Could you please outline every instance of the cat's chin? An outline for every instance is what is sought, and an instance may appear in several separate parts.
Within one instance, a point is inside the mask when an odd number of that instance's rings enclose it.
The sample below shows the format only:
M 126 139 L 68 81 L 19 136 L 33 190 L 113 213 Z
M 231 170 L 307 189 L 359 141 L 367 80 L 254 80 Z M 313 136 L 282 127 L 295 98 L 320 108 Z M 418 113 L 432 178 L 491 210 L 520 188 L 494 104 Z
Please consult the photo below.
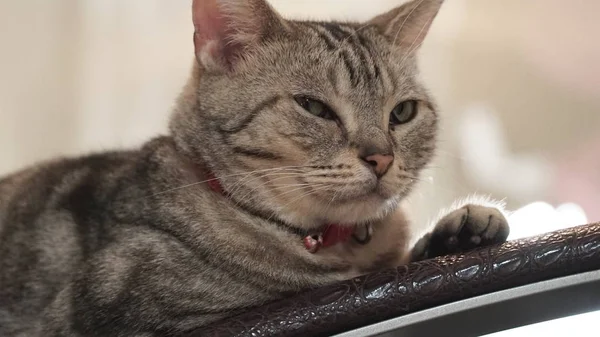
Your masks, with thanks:
M 348 191 L 343 194 L 338 191 L 330 191 L 300 200 L 292 204 L 286 204 L 284 208 L 278 210 L 280 218 L 291 224 L 307 229 L 317 228 L 325 224 L 333 224 L 353 226 L 373 222 L 381 219 L 398 208 L 400 202 L 405 196 L 410 186 L 402 186 L 399 190 L 397 185 L 394 190 L 382 184 L 378 184 L 360 190 Z
M 384 198 L 380 195 L 375 193 L 371 193 L 358 199 L 353 199 L 335 202 L 329 204 L 326 202 L 316 202 L 311 209 L 308 218 L 312 218 L 315 225 L 327 223 L 332 223 L 351 226 L 356 225 L 363 224 L 379 220 L 395 210 L 399 204 L 400 198 L 396 197 L 388 198 Z
M 379 220 L 381 219 L 399 207 L 400 202 L 406 194 L 408 187 L 393 191 L 379 184 L 368 190 L 354 194 L 339 196 L 333 200 L 329 196 L 320 198 L 318 197 L 313 200 L 306 213 L 310 214 L 312 218 L 321 219 L 322 222 L 333 223 L 345 225 L 357 225 Z

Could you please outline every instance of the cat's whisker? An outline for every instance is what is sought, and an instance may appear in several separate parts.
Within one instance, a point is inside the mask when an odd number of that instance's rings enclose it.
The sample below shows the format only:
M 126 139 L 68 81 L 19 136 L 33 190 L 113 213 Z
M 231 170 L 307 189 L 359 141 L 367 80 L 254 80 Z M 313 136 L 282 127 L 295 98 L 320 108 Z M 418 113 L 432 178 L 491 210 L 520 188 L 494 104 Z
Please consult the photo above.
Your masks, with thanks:
M 308 186 L 303 186 L 295 188 L 291 190 L 285 192 L 278 195 L 278 197 L 282 197 L 289 194 L 296 192 L 301 191 L 308 188 L 319 188 L 323 186 L 319 185 L 306 185 Z M 236 207 L 237 206 L 241 205 L 239 204 L 248 196 L 243 196 L 245 197 L 238 199 L 239 200 L 235 202 Z M 287 203 L 286 205 L 283 206 L 287 206 Z M 232 197 L 231 195 L 230 199 Z
M 292 187 L 305 186 L 312 186 L 312 184 L 306 183 L 301 183 L 297 184 L 271 184 L 270 186 L 277 189 L 282 188 Z
M 282 170 L 290 170 L 297 169 L 297 170 L 309 168 L 314 168 L 317 166 L 311 165 L 303 165 L 299 166 L 285 166 L 272 168 L 255 170 L 247 172 L 242 172 L 229 175 L 219 176 L 217 176 L 211 180 L 220 179 L 221 179 L 234 176 L 245 175 L 249 175 L 257 173 L 268 172 Z
M 259 188 L 267 186 L 275 186 L 278 184 L 273 184 L 273 182 L 286 179 L 301 177 L 303 175 L 295 175 L 283 174 L 279 174 L 284 176 L 278 178 L 270 179 L 266 182 L 254 187 L 253 189 L 254 191 L 258 189 Z M 274 175 L 268 175 L 270 176 L 264 176 L 260 178 L 265 178 L 273 176 Z M 300 184 L 298 183 L 289 183 L 292 184 Z
M 435 169 L 443 169 L 444 167 L 437 165 L 425 165 L 422 169 L 422 170 Z
M 259 188 L 272 183 L 279 180 L 291 178 L 302 177 L 311 177 L 310 172 L 304 170 L 300 172 L 304 174 L 291 173 L 279 172 L 265 174 L 245 181 L 241 180 L 237 182 L 233 185 L 231 189 L 230 194 L 236 194 L 239 189 L 244 185 L 247 185 L 252 182 L 256 180 L 265 178 L 273 176 L 283 176 L 278 178 L 272 179 L 258 186 L 252 188 L 241 198 L 246 198 L 250 194 L 255 191 Z M 319 168 L 319 166 L 309 166 L 312 168 Z
M 293 177 L 293 175 L 285 175 L 285 176 L 273 179 L 267 182 L 257 186 L 250 188 L 248 192 L 247 192 L 242 196 L 238 198 L 236 196 L 237 190 L 239 190 L 239 187 L 238 189 L 234 191 L 229 193 L 230 197 L 231 200 L 235 199 L 239 200 L 235 202 L 235 206 L 239 205 L 240 201 L 244 200 L 250 196 L 256 191 L 260 188 L 265 186 L 274 181 L 285 179 L 287 179 L 291 177 Z M 306 187 L 315 186 L 319 186 L 323 184 L 306 184 L 305 188 Z M 285 193 L 281 195 L 278 196 L 286 195 L 285 194 Z M 293 192 L 294 190 L 290 191 Z M 276 174 L 271 174 L 274 175 Z M 302 175 L 297 175 L 300 176 Z
M 273 182 L 285 179 L 295 178 L 303 176 L 302 174 L 282 173 L 271 173 L 269 174 L 263 175 L 257 178 L 265 178 L 275 176 L 280 176 L 280 177 L 273 179 L 268 180 L 268 181 L 258 185 L 250 188 L 250 189 L 241 199 L 245 198 L 249 195 L 256 191 L 260 188 L 268 185 Z M 257 179 L 253 179 L 249 181 L 240 181 L 233 185 L 238 187 L 233 189 L 228 193 L 231 195 L 235 195 L 243 186 L 247 186 L 251 181 L 255 181 Z
M 321 191 L 332 187 L 328 185 L 324 185 L 316 188 L 314 188 L 310 191 L 303 194 L 293 199 L 280 207 L 284 209 L 289 205 L 304 198 L 317 193 Z M 275 213 L 274 213 L 266 220 L 269 221 L 275 216 Z
M 148 198 L 153 197 L 172 192 L 192 187 L 209 182 L 226 178 L 244 175 L 250 175 L 256 173 L 281 170 L 295 169 L 304 168 L 314 168 L 314 166 L 306 165 L 302 166 L 290 166 L 274 168 L 257 170 L 248 172 L 244 172 L 233 174 L 228 175 L 220 176 L 213 178 L 184 185 L 153 194 L 145 196 L 144 198 Z
M 315 185 L 309 185 L 302 187 L 293 189 L 285 192 L 278 195 L 278 197 L 282 197 L 300 190 L 310 187 L 315 189 L 320 188 L 324 186 L 323 184 L 319 184 Z
M 310 186 L 305 186 L 301 187 L 298 187 L 281 194 L 278 196 L 284 196 L 284 195 L 308 188 Z M 236 202 L 236 206 L 239 205 L 240 202 L 246 200 L 252 193 L 248 194 L 236 199 L 239 201 Z M 234 196 L 235 195 L 230 195 L 230 199 L 235 199 Z
M 252 178 L 252 180 L 248 181 L 246 181 L 242 180 L 245 178 L 249 178 L 251 176 L 255 173 L 261 171 L 253 171 L 255 172 L 250 172 L 243 178 L 230 187 L 231 190 L 230 193 L 235 193 L 236 191 L 236 187 L 246 184 L 255 180 L 263 178 L 269 175 L 264 175 Z M 295 173 L 299 175 L 306 172 L 305 170 L 295 169 L 291 169 L 295 167 L 284 167 L 276 170 L 287 171 L 288 171 L 290 175 L 293 173 Z M 317 166 L 310 165 L 306 165 L 304 166 L 299 166 L 297 167 L 308 168 L 317 168 Z M 281 174 L 285 174 L 281 172 L 276 172 L 274 173 Z
M 237 192 L 240 188 L 245 185 L 249 185 L 251 182 L 269 177 L 276 176 L 284 176 L 274 179 L 272 179 L 267 182 L 253 188 L 251 192 L 271 182 L 279 180 L 284 179 L 303 176 L 303 174 L 293 172 L 295 173 L 275 172 L 277 173 L 272 173 L 264 174 L 246 181 L 245 180 L 241 180 L 232 185 L 230 194 L 238 193 Z
M 433 183 L 431 182 L 433 181 L 424 179 L 412 177 L 401 177 L 403 178 L 407 178 L 413 181 L 415 181 L 423 183 Z
M 419 180 L 420 178 L 418 176 L 410 174 L 411 173 L 405 172 L 401 172 L 397 174 L 399 175 L 397 176 L 401 177 L 410 178 L 410 179 Z
M 327 214 L 327 212 L 337 196 L 337 195 L 339 191 L 340 190 L 336 190 L 333 195 L 331 199 L 327 205 L 325 209 L 324 213 Z
M 256 179 L 260 179 L 262 177 L 266 175 L 273 174 L 279 174 L 284 173 L 279 171 L 285 171 L 292 175 L 292 173 L 299 174 L 305 172 L 304 170 L 297 169 L 295 168 L 283 167 L 281 168 L 269 169 L 269 171 L 260 170 L 248 172 L 235 184 L 230 188 L 232 189 L 239 184 L 243 184 L 249 182 L 244 180 L 244 179 L 252 177 L 254 174 L 259 173 L 263 173 L 263 175 L 256 177 L 253 178 L 252 181 Z

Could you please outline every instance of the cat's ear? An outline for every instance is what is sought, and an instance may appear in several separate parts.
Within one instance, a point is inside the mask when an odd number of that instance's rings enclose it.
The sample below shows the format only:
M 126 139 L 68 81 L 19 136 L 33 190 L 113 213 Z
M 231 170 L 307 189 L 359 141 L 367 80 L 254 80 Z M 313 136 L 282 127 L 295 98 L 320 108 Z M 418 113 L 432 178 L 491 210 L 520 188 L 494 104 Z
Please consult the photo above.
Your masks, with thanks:
M 193 0 L 192 10 L 195 30 L 194 37 L 195 53 L 198 61 L 205 69 L 220 70 L 230 70 L 234 68 L 237 61 L 244 57 L 244 53 L 270 37 L 286 30 L 286 21 L 264 0 Z
M 378 27 L 381 33 L 387 36 L 394 44 L 406 49 L 410 52 L 413 52 L 419 48 L 427 34 L 444 1 L 445 0 L 413 0 L 386 13 L 378 16 L 369 21 L 368 24 Z

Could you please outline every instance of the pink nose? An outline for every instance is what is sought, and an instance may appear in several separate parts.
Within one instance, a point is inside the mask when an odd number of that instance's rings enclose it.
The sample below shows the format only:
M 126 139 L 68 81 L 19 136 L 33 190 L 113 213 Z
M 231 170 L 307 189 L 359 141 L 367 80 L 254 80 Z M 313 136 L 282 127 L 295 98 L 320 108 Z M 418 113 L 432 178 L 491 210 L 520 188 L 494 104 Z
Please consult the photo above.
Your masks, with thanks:
M 392 155 L 373 154 L 362 158 L 370 167 L 372 167 L 377 177 L 381 178 L 388 170 L 394 160 L 394 156 Z

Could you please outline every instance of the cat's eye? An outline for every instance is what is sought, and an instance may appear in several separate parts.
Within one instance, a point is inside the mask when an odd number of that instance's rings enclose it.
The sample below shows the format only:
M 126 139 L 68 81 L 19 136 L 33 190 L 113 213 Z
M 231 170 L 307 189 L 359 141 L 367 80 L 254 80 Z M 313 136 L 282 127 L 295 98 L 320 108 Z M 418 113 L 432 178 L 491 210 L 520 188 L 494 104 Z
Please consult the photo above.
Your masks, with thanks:
M 389 122 L 392 126 L 409 123 L 417 116 L 417 102 L 413 100 L 409 100 L 401 103 L 396 106 L 391 112 Z
M 317 100 L 313 99 L 303 96 L 294 97 L 295 101 L 304 109 L 308 112 L 318 117 L 331 120 L 335 120 L 337 117 L 335 113 L 324 103 Z

